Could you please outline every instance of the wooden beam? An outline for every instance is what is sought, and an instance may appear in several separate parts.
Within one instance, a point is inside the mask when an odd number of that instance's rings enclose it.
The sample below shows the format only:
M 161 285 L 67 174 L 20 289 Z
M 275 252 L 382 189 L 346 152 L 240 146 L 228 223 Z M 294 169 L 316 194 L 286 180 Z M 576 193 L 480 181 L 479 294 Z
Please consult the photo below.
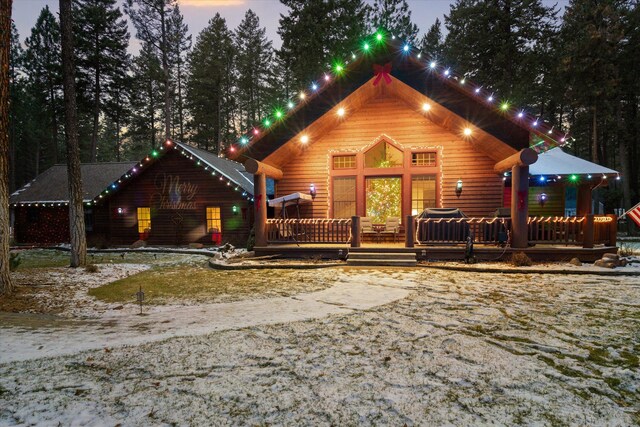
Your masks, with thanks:
M 524 166 L 528 166 L 536 162 L 538 158 L 537 154 L 534 150 L 530 148 L 526 148 L 518 152 L 495 164 L 494 169 L 496 172 L 501 173 L 511 169 L 515 166 L 520 167 Z
M 528 247 L 528 208 L 529 170 L 529 166 L 514 166 L 512 169 L 512 189 L 511 212 L 512 225 L 511 248 L 522 249 Z
M 254 220 L 255 240 L 255 246 L 263 247 L 267 245 L 267 228 L 266 224 L 267 216 L 267 205 L 266 182 L 266 178 L 264 174 L 258 173 L 254 175 L 254 202 L 255 216 Z
M 274 167 L 261 162 L 250 158 L 244 162 L 244 166 L 247 172 L 254 174 L 263 174 L 277 180 L 282 179 L 283 173 L 281 170 Z

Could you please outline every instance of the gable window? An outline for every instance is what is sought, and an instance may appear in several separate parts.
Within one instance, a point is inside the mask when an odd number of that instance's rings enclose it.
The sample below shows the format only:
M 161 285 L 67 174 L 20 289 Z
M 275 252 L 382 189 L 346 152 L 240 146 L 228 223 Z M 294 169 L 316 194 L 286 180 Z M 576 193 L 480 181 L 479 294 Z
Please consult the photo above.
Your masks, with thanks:
M 352 169 L 356 167 L 356 155 L 340 155 L 333 157 L 333 169 Z
M 207 207 L 206 212 L 207 232 L 216 232 L 221 233 L 221 208 L 217 206 L 214 207 Z
M 403 165 L 403 152 L 391 144 L 385 141 L 382 141 L 367 151 L 364 156 L 365 160 L 365 168 L 385 168 L 398 167 Z
M 137 207 L 138 230 L 139 233 L 144 233 L 151 230 L 151 224 L 150 207 Z
M 412 215 L 418 215 L 426 208 L 431 208 L 436 207 L 436 179 L 434 175 L 421 175 L 419 176 L 413 176 L 411 189 L 412 197 Z
M 356 214 L 356 177 L 337 177 L 333 179 L 333 218 L 349 218 Z
M 436 166 L 436 152 L 413 152 L 412 155 L 412 166 Z

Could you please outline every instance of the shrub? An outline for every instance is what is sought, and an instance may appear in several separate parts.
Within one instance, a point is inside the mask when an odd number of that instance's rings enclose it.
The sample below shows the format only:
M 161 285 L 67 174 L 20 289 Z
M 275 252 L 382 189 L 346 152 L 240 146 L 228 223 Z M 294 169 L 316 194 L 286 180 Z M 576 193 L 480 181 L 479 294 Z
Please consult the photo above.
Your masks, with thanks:
M 523 252 L 515 252 L 517 253 L 513 253 L 511 260 L 512 265 L 517 267 L 524 266 L 530 266 L 533 264 L 531 259 Z
M 89 273 L 95 273 L 99 272 L 99 269 L 97 265 L 95 264 L 89 264 L 85 267 L 85 271 Z
M 622 242 L 621 241 L 618 253 L 620 257 L 626 257 L 633 256 L 634 254 L 634 250 L 632 246 L 626 243 Z
M 9 265 L 10 271 L 15 271 L 18 267 L 20 264 L 22 260 L 19 253 L 17 252 L 10 252 L 10 256 Z

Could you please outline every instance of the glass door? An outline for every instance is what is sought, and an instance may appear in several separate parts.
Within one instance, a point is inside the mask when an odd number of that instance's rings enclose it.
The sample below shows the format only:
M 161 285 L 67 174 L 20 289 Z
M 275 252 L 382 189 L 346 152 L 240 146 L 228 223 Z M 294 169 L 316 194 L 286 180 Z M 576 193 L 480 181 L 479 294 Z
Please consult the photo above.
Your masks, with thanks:
M 401 177 L 366 177 L 366 216 L 372 218 L 373 223 L 385 223 L 388 217 L 396 217 L 401 218 L 402 214 L 402 181 Z

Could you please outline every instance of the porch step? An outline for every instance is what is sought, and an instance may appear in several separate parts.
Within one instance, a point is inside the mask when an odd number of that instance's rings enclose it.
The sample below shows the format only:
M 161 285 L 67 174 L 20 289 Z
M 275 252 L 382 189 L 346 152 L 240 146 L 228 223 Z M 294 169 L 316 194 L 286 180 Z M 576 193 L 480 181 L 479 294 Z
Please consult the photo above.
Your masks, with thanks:
M 395 253 L 373 252 L 349 252 L 347 259 L 347 265 L 358 266 L 388 266 L 405 267 L 415 266 L 417 263 L 415 253 Z

